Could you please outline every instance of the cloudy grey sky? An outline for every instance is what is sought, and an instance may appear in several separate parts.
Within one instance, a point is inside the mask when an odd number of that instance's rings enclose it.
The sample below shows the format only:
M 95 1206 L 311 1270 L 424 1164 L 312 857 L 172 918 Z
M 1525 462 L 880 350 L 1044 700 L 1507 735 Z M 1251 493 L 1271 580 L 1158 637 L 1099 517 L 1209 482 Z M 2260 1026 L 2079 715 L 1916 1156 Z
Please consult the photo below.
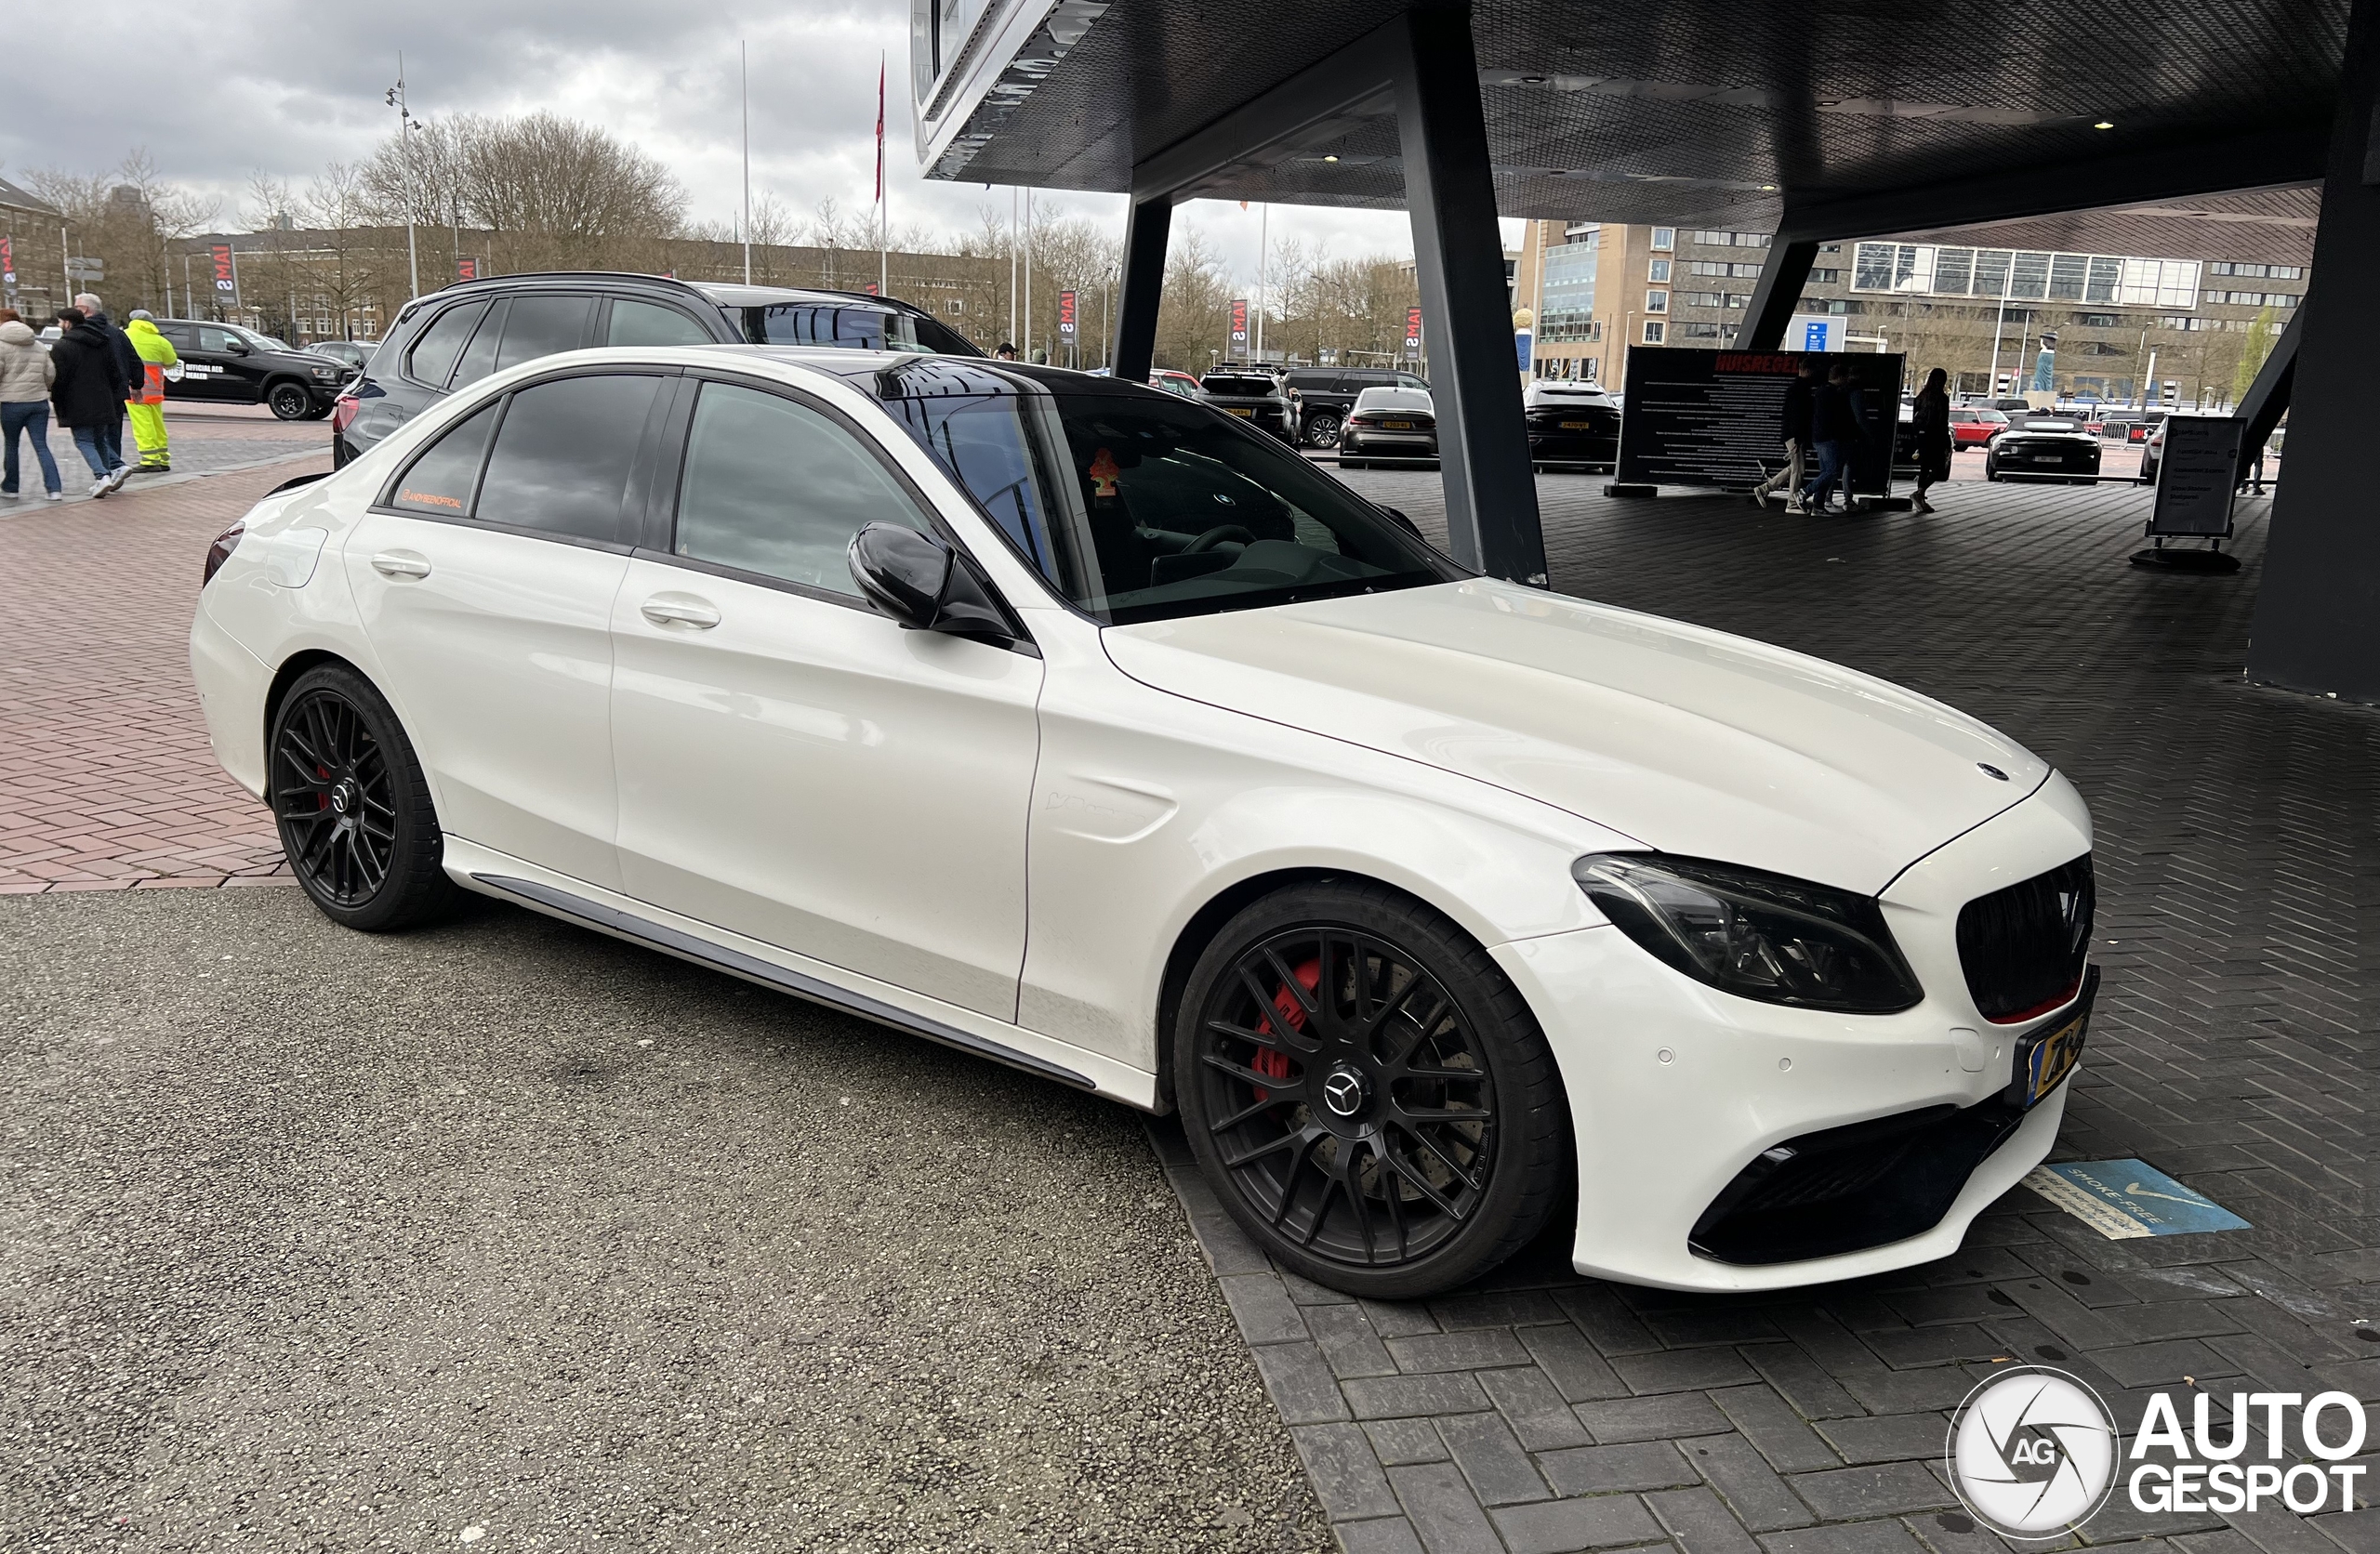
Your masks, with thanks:
M 728 220 L 739 205 L 737 39 L 749 40 L 753 186 L 800 214 L 830 195 L 849 213 L 871 205 L 878 59 L 889 57 L 888 165 L 893 226 L 919 219 L 945 230 L 974 227 L 985 205 L 1007 213 L 1008 191 L 925 181 L 918 170 L 905 77 L 907 0 L 820 0 L 689 7 L 654 0 L 504 0 L 403 7 L 326 5 L 318 0 L 224 0 L 210 7 L 166 7 L 142 12 L 138 44 L 93 50 L 73 70 L 51 70 L 27 57 L 12 67 L 0 125 L 0 175 L 17 178 L 34 167 L 94 173 L 145 146 L 167 178 L 219 196 L 226 219 L 237 216 L 248 178 L 258 170 L 300 183 L 330 160 L 359 160 L 395 126 L 382 94 L 394 79 L 402 46 L 414 112 L 428 120 L 451 112 L 520 113 L 541 108 L 601 124 L 667 163 L 688 189 L 693 217 Z M 1343 256 L 1410 249 L 1402 214 L 1273 207 L 1270 230 Z M 1243 279 L 1256 273 L 1258 213 L 1200 202 L 1177 217 L 1203 230 Z M 1037 197 L 1037 210 L 1121 223 L 1121 197 L 1053 194 Z M 103 86 L 111 58 L 139 68 L 113 92 Z

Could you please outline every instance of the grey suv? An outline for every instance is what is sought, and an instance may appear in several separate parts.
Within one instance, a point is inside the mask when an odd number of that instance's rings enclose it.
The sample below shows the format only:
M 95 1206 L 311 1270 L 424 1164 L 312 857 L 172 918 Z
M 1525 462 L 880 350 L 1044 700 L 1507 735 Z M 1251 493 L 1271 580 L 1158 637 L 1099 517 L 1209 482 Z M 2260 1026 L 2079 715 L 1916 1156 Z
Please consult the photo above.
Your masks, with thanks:
M 986 353 L 920 309 L 898 300 L 854 293 L 679 281 L 660 276 L 600 272 L 512 274 L 460 283 L 413 300 L 403 309 L 362 375 L 347 385 L 332 411 L 334 466 L 343 466 L 446 394 L 499 370 L 545 355 L 588 347 L 731 344 L 820 345 L 981 357 Z

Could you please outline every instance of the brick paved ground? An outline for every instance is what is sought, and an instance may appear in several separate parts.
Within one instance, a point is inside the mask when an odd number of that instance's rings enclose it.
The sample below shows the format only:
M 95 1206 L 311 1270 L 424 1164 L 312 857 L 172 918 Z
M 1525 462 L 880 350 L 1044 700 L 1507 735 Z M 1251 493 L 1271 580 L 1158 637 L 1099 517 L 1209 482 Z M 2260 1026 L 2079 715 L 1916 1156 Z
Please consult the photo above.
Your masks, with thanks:
M 1554 1235 L 1485 1288 L 1428 1304 L 1356 1303 L 1274 1270 L 1223 1217 L 1169 1122 L 1157 1146 L 1350 1554 L 1491 1554 L 1664 1545 L 1697 1554 L 1977 1554 L 2002 1546 L 1958 1512 L 1940 1468 L 1949 1410 L 1997 1361 L 2053 1361 L 2090 1380 L 2128 1427 L 2152 1389 L 2244 1390 L 2380 1392 L 2380 1195 L 2369 1115 L 2380 887 L 2380 714 L 2251 688 L 2239 678 L 2263 538 L 2264 503 L 2243 511 L 2245 572 L 2230 579 L 2155 576 L 2128 567 L 2149 496 L 2130 488 L 2031 490 L 1962 484 L 1937 517 L 1805 522 L 1712 498 L 1610 503 L 1588 479 L 1542 481 L 1555 583 L 1567 590 L 1765 638 L 1880 673 L 1989 718 L 2067 770 L 2093 804 L 2099 830 L 2101 1001 L 2057 1158 L 2143 1157 L 2251 1219 L 2249 1231 L 2110 1243 L 2021 1188 L 1980 1219 L 1962 1254 L 1907 1272 L 1782 1297 L 1686 1297 L 1578 1280 Z M 2120 1494 L 2085 1536 L 2153 1554 L 2327 1554 L 2380 1549 L 2380 1510 L 2316 1517 L 2134 1513 Z M 1350 478 L 1431 525 L 1439 511 L 1435 476 L 1367 472 Z
M 162 477 L 104 500 L 0 507 L 0 894 L 48 889 L 218 885 L 236 879 L 286 877 L 273 827 L 262 808 L 222 774 L 208 746 L 187 669 L 187 633 L 206 545 L 271 487 L 323 463 L 285 459 L 231 474 Z M 267 419 L 259 428 L 230 418 L 209 437 L 177 428 L 178 462 L 196 465 L 271 456 L 286 428 Z

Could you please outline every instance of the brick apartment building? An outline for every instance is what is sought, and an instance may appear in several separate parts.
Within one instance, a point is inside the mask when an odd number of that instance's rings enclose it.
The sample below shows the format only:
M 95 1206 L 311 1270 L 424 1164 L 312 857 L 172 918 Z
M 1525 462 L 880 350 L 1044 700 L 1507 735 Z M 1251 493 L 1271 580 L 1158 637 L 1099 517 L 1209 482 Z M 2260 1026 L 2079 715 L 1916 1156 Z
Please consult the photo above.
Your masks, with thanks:
M 2064 220 L 2053 219 L 1824 245 L 1795 312 L 1841 321 L 1849 349 L 1905 352 L 1913 375 L 1941 365 L 1966 393 L 1993 388 L 1995 358 L 2000 387 L 2029 387 L 2044 333 L 2055 340 L 2054 390 L 2129 402 L 2152 376 L 2164 401 L 2188 404 L 2228 404 L 2242 370 L 2286 324 L 2307 291 L 2318 192 L 2300 190 L 2222 197 L 2099 216 L 2128 240 L 2123 255 L 2060 246 Z M 1635 345 L 1722 348 L 1733 341 L 1765 261 L 1769 236 L 1756 232 L 1585 222 L 1529 221 L 1514 282 L 1515 305 L 1538 315 L 1536 375 L 1624 385 L 1627 355 Z

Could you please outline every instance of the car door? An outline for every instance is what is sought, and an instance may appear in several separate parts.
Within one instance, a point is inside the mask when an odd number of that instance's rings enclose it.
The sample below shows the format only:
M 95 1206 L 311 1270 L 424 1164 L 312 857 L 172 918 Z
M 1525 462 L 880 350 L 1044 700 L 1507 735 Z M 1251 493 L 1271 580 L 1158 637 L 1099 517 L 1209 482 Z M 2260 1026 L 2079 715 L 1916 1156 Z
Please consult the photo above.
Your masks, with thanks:
M 182 353 L 177 341 L 178 353 L 182 356 L 183 382 L 189 399 L 218 402 L 253 402 L 256 396 L 238 369 L 245 346 L 235 351 L 236 336 L 219 325 L 202 323 L 195 326 L 193 348 Z
M 157 325 L 161 335 L 175 349 L 177 362 L 164 369 L 165 393 L 168 401 L 190 400 L 204 398 L 198 388 L 201 380 L 191 375 L 187 366 L 198 347 L 197 324 L 167 321 Z
M 591 295 L 570 293 L 524 293 L 496 302 L 463 350 L 448 388 L 453 392 L 498 371 L 558 352 L 581 349 L 586 343 L 595 299 Z
M 444 431 L 392 479 L 345 545 L 345 566 L 388 693 L 434 783 L 442 827 L 453 835 L 607 889 L 620 884 L 613 836 L 618 821 L 610 738 L 611 610 L 628 567 L 632 530 L 623 514 L 644 510 L 638 458 L 673 380 L 668 375 L 577 372 L 527 384 Z
M 620 791 L 619 852 L 627 893 L 673 912 L 1000 1020 L 1014 1020 L 1025 927 L 1025 849 L 1042 663 L 1031 653 L 899 626 L 864 603 L 844 560 L 852 534 L 871 520 L 934 528 L 924 502 L 855 422 L 788 388 L 689 376 L 674 481 L 664 459 L 654 547 L 632 558 L 615 608 L 613 739 Z

